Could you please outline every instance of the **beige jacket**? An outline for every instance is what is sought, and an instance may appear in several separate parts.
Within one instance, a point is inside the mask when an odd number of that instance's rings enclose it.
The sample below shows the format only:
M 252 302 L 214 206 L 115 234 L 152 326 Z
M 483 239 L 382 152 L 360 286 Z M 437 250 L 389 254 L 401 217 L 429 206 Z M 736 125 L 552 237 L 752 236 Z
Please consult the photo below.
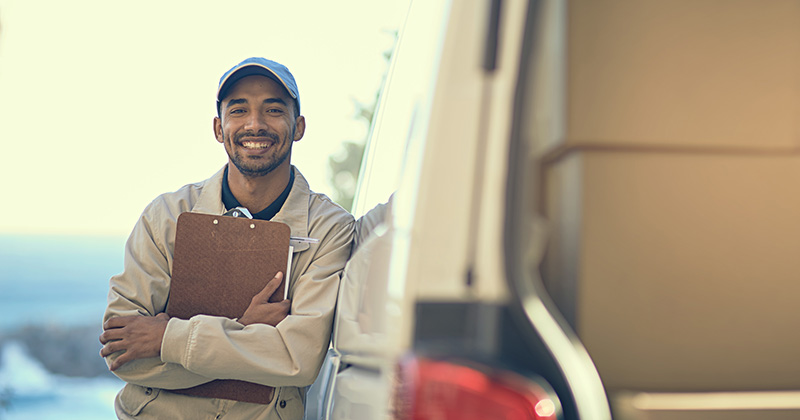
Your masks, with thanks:
M 161 358 L 141 359 L 125 364 L 115 374 L 128 383 L 116 398 L 117 415 L 124 419 L 301 419 L 303 415 L 303 388 L 314 381 L 328 346 L 341 271 L 349 257 L 354 227 L 353 217 L 323 195 L 312 192 L 303 176 L 294 166 L 295 182 L 283 207 L 272 220 L 289 224 L 292 236 L 318 238 L 319 244 L 302 244 L 294 249 L 288 295 L 292 302 L 290 315 L 275 327 L 264 324 L 244 325 L 227 318 L 201 315 L 185 320 L 173 318 L 169 321 L 162 344 Z M 176 221 L 179 214 L 188 211 L 211 214 L 223 214 L 224 208 L 221 198 L 223 169 L 209 179 L 160 196 L 147 207 L 130 235 L 125 250 L 124 271 L 111 279 L 105 321 L 112 317 L 138 314 L 153 316 L 165 311 L 169 292 Z M 263 405 L 186 396 L 167 391 L 195 386 L 213 379 L 238 379 L 276 387 L 272 403 Z M 117 355 L 107 357 L 109 365 Z

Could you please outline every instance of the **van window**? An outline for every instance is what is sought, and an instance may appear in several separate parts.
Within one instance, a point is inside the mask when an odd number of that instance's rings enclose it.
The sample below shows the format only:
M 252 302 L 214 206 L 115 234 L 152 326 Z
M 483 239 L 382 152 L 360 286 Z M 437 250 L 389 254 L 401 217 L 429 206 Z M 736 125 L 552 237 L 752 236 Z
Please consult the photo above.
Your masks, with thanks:
M 409 159 L 409 146 L 416 130 L 423 128 L 418 116 L 426 115 L 421 111 L 428 107 L 438 66 L 437 59 L 444 34 L 442 24 L 445 14 L 446 2 L 436 2 L 436 6 L 429 5 L 424 12 L 424 20 L 429 21 L 430 25 L 416 25 L 402 29 L 381 97 L 363 158 L 353 210 L 354 217 L 358 218 L 378 204 L 385 203 L 400 186 L 401 174 L 407 170 L 419 173 L 419 159 Z M 423 14 L 413 6 L 409 14 Z

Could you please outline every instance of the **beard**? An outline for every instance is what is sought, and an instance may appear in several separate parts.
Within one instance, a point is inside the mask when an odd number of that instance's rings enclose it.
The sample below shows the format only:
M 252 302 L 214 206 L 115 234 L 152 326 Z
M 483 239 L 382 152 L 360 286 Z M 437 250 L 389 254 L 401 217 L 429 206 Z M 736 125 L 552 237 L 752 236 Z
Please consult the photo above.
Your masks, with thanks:
M 231 142 L 231 149 L 228 154 L 231 161 L 241 174 L 247 177 L 258 177 L 266 175 L 270 173 L 283 163 L 287 159 L 291 152 L 292 142 L 291 140 L 294 136 L 294 130 L 281 141 L 278 135 L 264 130 L 256 132 L 242 132 L 235 135 Z M 244 147 L 241 143 L 242 137 L 265 137 L 275 141 L 270 147 L 277 148 L 273 154 L 264 156 L 256 159 L 244 157 L 240 149 Z M 223 132 L 223 141 L 227 143 L 229 139 Z M 235 149 L 234 146 L 240 146 Z M 285 150 L 281 149 L 285 146 Z

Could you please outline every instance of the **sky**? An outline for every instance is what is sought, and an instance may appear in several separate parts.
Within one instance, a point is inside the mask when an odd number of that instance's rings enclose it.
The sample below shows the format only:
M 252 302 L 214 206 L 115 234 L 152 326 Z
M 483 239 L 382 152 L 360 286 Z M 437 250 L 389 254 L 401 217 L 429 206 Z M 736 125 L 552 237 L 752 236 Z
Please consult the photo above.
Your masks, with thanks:
M 147 0 L 128 2 L 100 0 L 0 0 L 0 216 L 0 234 L 127 235 L 145 206 L 158 195 L 210 177 L 226 163 L 228 157 L 213 135 L 214 100 L 220 76 L 236 63 L 249 56 L 262 56 L 284 63 L 296 77 L 307 127 L 305 137 L 294 145 L 292 160 L 308 180 L 313 190 L 333 196 L 328 178 L 328 156 L 342 152 L 343 141 L 361 141 L 369 129 L 356 115 L 358 103 L 370 104 L 379 90 L 388 65 L 383 56 L 396 42 L 392 32 L 401 26 L 409 0 L 327 0 L 210 2 Z

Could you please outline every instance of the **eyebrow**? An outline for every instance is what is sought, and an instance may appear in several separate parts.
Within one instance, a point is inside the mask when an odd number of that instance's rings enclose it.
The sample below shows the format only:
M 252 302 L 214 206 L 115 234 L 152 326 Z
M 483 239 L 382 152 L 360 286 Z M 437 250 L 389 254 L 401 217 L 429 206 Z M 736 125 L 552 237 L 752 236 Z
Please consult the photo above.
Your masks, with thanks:
M 267 104 L 278 103 L 288 107 L 288 105 L 283 99 L 279 98 L 268 98 L 263 101 L 264 104 Z
M 241 98 L 233 99 L 229 100 L 225 107 L 226 109 L 234 105 L 243 104 L 248 103 L 247 99 Z M 288 104 L 283 99 L 279 98 L 268 98 L 263 101 L 264 104 L 269 104 L 278 103 L 288 107 Z
M 229 108 L 234 105 L 240 104 L 244 104 L 248 102 L 246 99 L 230 99 L 232 100 L 228 101 L 225 107 L 226 109 Z

